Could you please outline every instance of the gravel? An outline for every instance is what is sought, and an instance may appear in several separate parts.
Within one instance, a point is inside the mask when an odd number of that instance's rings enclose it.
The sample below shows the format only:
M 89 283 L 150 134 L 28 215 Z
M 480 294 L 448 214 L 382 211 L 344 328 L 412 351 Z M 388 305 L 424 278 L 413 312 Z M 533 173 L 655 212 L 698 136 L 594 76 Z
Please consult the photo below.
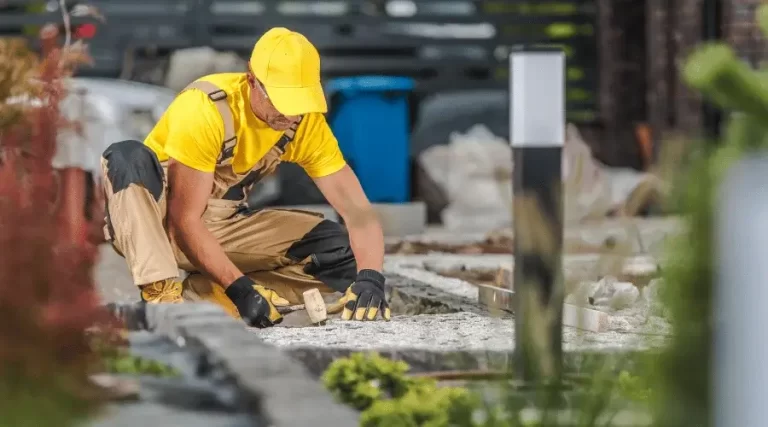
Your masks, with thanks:
M 332 347 L 365 350 L 388 349 L 419 349 L 439 351 L 470 351 L 474 350 L 507 351 L 514 349 L 514 320 L 494 318 L 471 313 L 457 313 L 434 315 L 396 316 L 389 322 L 346 322 L 339 320 L 331 320 L 325 326 L 308 328 L 295 328 L 277 327 L 253 331 L 267 342 L 282 347 Z M 636 319 L 635 315 L 613 319 L 608 332 L 594 333 L 564 327 L 564 349 L 569 350 L 630 350 L 656 347 L 663 344 L 666 338 L 663 328 L 658 328 L 655 321 L 643 326 L 640 317 Z

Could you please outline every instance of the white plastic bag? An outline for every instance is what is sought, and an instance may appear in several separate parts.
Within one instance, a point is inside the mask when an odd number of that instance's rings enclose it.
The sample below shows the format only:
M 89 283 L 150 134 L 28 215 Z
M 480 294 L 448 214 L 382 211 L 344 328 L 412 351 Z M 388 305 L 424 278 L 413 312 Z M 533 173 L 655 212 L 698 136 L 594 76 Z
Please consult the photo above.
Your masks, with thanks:
M 593 158 L 591 149 L 584 141 L 576 126 L 569 123 L 566 128 L 566 139 L 563 151 L 563 175 L 565 191 L 564 219 L 566 223 L 576 223 L 586 218 L 605 216 L 612 207 L 611 190 L 602 166 Z
M 209 74 L 228 72 L 242 72 L 246 71 L 247 62 L 232 52 L 219 52 L 207 46 L 176 50 L 172 53 L 169 64 L 165 82 L 166 87 L 179 91 L 195 80 Z
M 643 182 L 651 176 L 647 173 L 627 168 L 618 168 L 608 167 L 595 160 L 591 150 L 583 140 L 577 128 L 572 124 L 567 124 L 566 139 L 563 155 L 563 168 L 566 197 L 565 202 L 565 223 L 575 223 L 586 219 L 606 217 L 611 211 L 619 209 L 624 205 L 632 192 Z
M 505 140 L 497 137 L 483 125 L 475 125 L 464 134 L 455 132 L 450 135 L 448 171 L 445 175 L 445 192 L 450 202 L 448 207 L 443 211 L 442 218 L 445 225 L 448 229 L 482 231 L 511 224 L 512 195 L 511 176 L 512 172 L 511 149 Z

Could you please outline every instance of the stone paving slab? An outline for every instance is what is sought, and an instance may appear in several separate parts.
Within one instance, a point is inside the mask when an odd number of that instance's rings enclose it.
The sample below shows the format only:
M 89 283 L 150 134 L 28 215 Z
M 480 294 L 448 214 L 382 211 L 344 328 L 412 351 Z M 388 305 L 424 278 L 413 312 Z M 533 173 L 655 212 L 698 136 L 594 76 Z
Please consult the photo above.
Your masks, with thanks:
M 464 312 L 469 312 L 485 316 L 498 313 L 491 313 L 477 298 L 477 287 L 470 298 L 452 293 L 438 287 L 432 286 L 424 282 L 396 274 L 386 273 L 386 287 L 385 292 L 388 299 L 398 314 L 434 314 Z
M 464 298 L 477 300 L 477 286 L 461 279 L 443 276 L 434 271 L 447 270 L 471 269 L 495 271 L 502 267 L 511 271 L 514 267 L 514 257 L 510 255 L 467 255 L 435 253 L 423 255 L 390 255 L 385 258 L 384 272 L 390 274 L 394 274 L 423 282 L 431 286 Z M 563 269 L 567 287 L 582 281 L 595 281 L 604 275 L 619 276 L 624 266 L 633 264 L 650 259 L 647 255 L 626 256 L 591 254 L 571 255 L 567 254 L 563 258 Z
M 634 237 L 636 231 L 640 234 L 646 244 L 651 244 L 656 241 L 683 230 L 684 224 L 680 217 L 670 216 L 666 217 L 642 218 L 608 218 L 577 224 L 567 224 L 564 230 L 565 237 L 569 239 L 576 239 L 580 238 L 592 243 L 600 243 L 609 237 L 623 238 L 629 236 Z M 423 233 L 401 237 L 387 237 L 387 242 L 392 243 L 403 240 L 426 243 L 430 242 L 452 244 L 464 244 L 478 242 L 485 240 L 489 233 L 466 232 L 450 230 L 440 226 L 427 228 Z M 501 230 L 504 235 L 512 235 L 512 230 Z
M 170 304 L 146 305 L 144 313 L 149 330 L 166 335 L 179 345 L 202 352 L 209 372 L 218 372 L 221 381 L 233 381 L 239 385 L 242 393 L 239 406 L 243 411 L 262 416 L 267 425 L 277 427 L 292 427 L 303 425 L 338 427 L 358 425 L 358 414 L 349 407 L 336 403 L 330 394 L 311 376 L 301 363 L 291 358 L 281 350 L 263 341 L 242 323 L 231 318 L 220 307 L 207 303 Z M 318 420 L 318 413 L 315 409 L 322 409 L 322 415 Z
M 215 413 L 199 411 L 187 411 L 152 402 L 135 402 L 108 406 L 94 421 L 89 423 L 87 427 L 134 427 L 139 426 L 154 427 L 177 426 L 190 427 L 260 427 L 258 424 L 255 426 L 252 418 L 244 414 L 236 415 L 225 413 Z

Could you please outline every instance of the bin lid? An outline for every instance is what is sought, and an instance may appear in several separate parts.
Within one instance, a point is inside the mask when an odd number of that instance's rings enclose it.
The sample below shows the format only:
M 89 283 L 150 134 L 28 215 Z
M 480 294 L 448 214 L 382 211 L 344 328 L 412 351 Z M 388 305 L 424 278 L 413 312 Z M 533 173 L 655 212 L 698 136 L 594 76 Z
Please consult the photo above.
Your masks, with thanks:
M 341 77 L 332 79 L 326 84 L 325 93 L 329 96 L 336 92 L 340 92 L 347 95 L 363 92 L 398 91 L 411 91 L 414 87 L 414 79 L 408 77 L 388 76 L 377 76 L 365 76 Z

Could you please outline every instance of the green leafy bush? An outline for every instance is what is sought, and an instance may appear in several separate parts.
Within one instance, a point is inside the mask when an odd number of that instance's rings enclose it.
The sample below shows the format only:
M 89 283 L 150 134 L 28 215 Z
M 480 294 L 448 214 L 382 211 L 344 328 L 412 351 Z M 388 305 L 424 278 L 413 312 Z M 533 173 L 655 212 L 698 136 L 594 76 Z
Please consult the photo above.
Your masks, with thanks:
M 710 424 L 712 386 L 710 377 L 712 353 L 712 295 L 714 287 L 715 262 L 714 213 L 720 184 L 726 171 L 739 159 L 750 152 L 768 147 L 768 89 L 765 70 L 753 70 L 738 58 L 731 48 L 723 43 L 710 43 L 701 46 L 690 56 L 685 64 L 683 75 L 687 83 L 730 114 L 727 120 L 724 135 L 716 148 L 706 144 L 698 147 L 684 176 L 684 180 L 679 183 L 676 198 L 685 216 L 687 229 L 670 243 L 664 275 L 665 286 L 662 295 L 669 309 L 674 330 L 673 339 L 666 351 L 660 357 L 655 377 L 658 393 L 654 393 L 655 421 L 658 426 L 669 427 Z M 764 33 L 768 36 L 768 5 L 762 5 L 757 12 L 758 22 Z
M 356 353 L 347 358 L 339 359 L 333 362 L 323 375 L 323 382 L 339 401 L 361 411 L 361 427 L 424 427 L 477 426 L 473 421 L 474 412 L 481 406 L 478 396 L 466 389 L 454 387 L 438 387 L 434 380 L 426 378 L 414 378 L 407 375 L 409 367 L 405 362 L 390 360 L 377 354 Z
M 478 426 L 472 417 L 481 405 L 477 396 L 465 389 L 454 387 L 439 388 L 432 384 L 424 384 L 410 389 L 401 399 L 378 400 L 361 415 L 361 427 L 423 427 Z
M 618 377 L 618 388 L 622 396 L 629 398 L 630 400 L 644 402 L 648 401 L 652 393 L 652 389 L 648 383 L 648 379 L 646 377 L 638 375 L 634 375 L 627 371 L 621 371 Z
M 406 376 L 409 366 L 403 361 L 392 361 L 377 354 L 368 355 L 361 353 L 357 353 L 348 358 L 339 359 L 333 362 L 323 375 L 323 382 L 338 400 L 358 410 L 364 410 L 368 408 L 376 401 L 383 399 L 400 398 L 418 382 Z

